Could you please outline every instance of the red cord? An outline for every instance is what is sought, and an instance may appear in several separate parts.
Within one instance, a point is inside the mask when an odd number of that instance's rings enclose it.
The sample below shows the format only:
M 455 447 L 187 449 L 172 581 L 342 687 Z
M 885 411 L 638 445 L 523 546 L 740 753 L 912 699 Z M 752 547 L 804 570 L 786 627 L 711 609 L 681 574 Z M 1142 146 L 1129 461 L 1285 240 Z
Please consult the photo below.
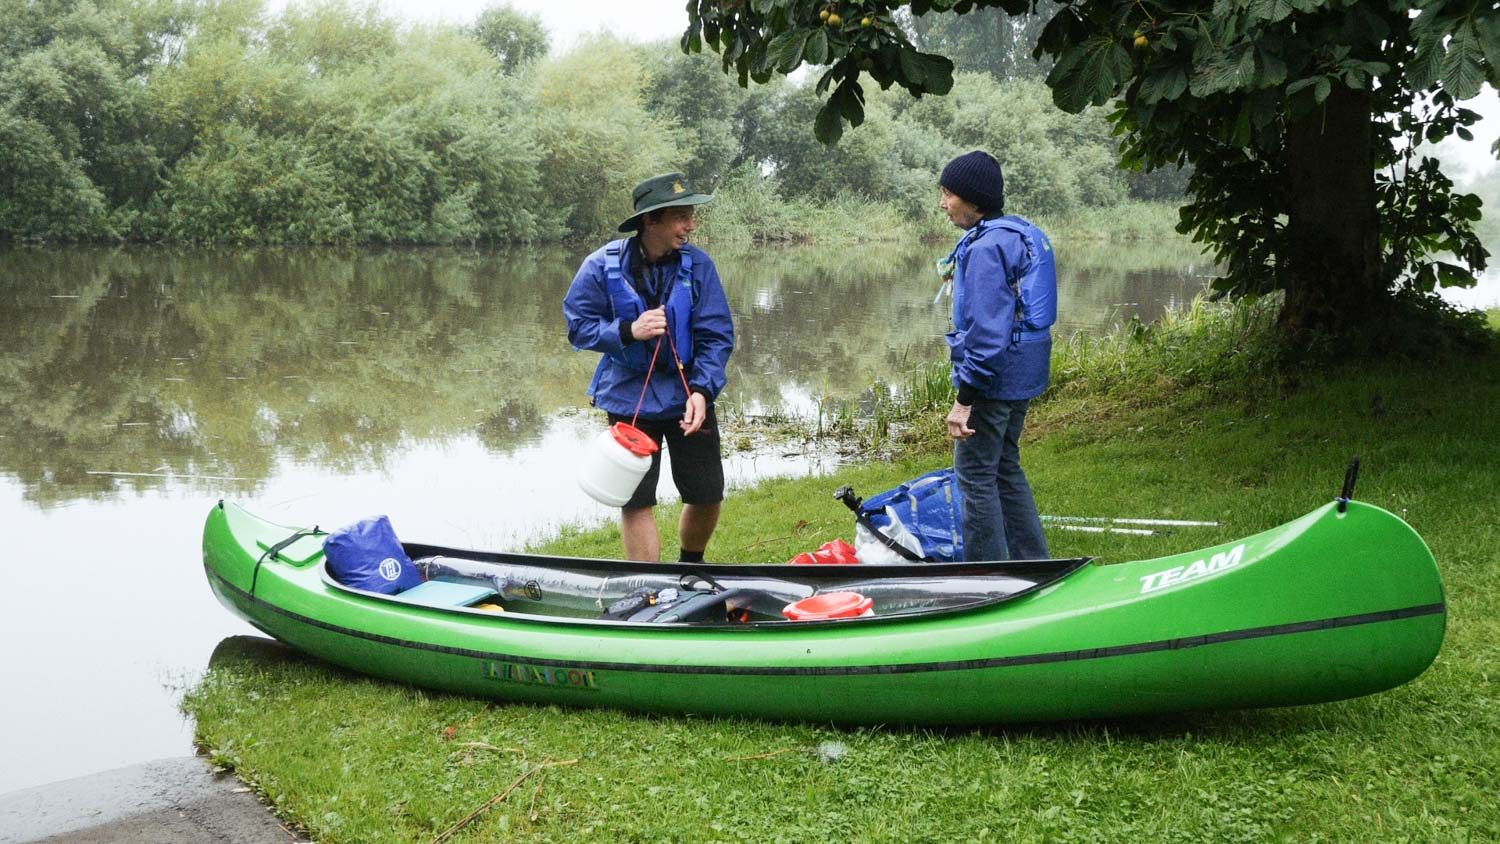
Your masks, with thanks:
M 631 426 L 635 427 L 636 421 L 640 410 L 643 405 L 644 399 L 654 368 L 655 363 L 660 350 L 661 341 L 659 337 L 650 361 L 641 393 L 631 419 Z
M 631 426 L 634 427 L 640 410 L 643 405 L 646 393 L 661 346 L 661 338 L 659 337 L 655 346 L 639 398 L 631 419 Z M 691 390 L 685 377 L 685 369 L 679 357 L 668 325 L 664 335 L 668 343 L 688 400 L 691 396 Z

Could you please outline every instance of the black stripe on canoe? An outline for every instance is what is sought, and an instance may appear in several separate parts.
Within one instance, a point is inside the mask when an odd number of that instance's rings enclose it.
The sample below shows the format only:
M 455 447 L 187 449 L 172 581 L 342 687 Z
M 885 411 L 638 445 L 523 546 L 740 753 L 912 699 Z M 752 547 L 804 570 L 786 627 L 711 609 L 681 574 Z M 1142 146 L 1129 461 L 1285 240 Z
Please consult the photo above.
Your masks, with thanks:
M 1109 658 L 1192 648 L 1232 642 L 1389 622 L 1446 613 L 1442 602 L 1389 610 L 1108 647 L 957 661 L 879 665 L 821 666 L 715 666 L 558 660 L 481 651 L 402 639 L 344 627 L 303 616 L 252 596 L 206 568 L 209 576 L 244 599 L 296 622 L 363 640 L 417 650 L 490 660 L 569 669 L 691 675 L 758 675 L 795 676 L 868 675 L 973 670 Z

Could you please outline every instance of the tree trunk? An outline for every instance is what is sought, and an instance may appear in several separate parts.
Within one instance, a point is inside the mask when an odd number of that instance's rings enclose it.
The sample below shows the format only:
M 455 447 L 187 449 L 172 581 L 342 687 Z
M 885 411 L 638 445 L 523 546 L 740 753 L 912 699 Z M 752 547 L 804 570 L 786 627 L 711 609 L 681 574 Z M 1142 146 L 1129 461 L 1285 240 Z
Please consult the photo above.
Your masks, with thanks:
M 1321 107 L 1286 125 L 1286 182 L 1285 207 L 1288 218 L 1286 247 L 1287 298 L 1280 322 L 1296 336 L 1312 331 L 1343 332 L 1371 327 L 1386 312 L 1391 300 L 1388 284 L 1381 278 L 1379 228 L 1374 179 L 1374 141 L 1370 93 L 1336 85 Z

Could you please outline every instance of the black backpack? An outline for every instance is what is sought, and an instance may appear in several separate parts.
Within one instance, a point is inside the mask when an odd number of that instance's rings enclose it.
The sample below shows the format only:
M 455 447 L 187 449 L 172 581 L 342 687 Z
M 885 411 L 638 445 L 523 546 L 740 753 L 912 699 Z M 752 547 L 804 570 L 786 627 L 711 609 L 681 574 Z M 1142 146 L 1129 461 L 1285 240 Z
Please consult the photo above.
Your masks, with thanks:
M 750 617 L 749 606 L 757 594 L 755 590 L 731 589 L 708 592 L 643 587 L 632 592 L 609 606 L 600 616 L 600 620 L 623 621 L 638 623 L 727 623 L 748 621 Z

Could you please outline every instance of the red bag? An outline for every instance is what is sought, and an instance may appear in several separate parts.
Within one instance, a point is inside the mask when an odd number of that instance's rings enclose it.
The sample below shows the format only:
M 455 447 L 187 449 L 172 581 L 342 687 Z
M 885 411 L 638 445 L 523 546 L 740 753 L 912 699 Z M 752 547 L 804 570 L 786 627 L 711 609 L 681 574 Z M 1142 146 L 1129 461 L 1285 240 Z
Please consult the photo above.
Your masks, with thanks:
M 790 564 L 855 564 L 859 562 L 854 547 L 841 539 L 836 539 L 826 543 L 815 551 L 800 553 L 790 560 Z

